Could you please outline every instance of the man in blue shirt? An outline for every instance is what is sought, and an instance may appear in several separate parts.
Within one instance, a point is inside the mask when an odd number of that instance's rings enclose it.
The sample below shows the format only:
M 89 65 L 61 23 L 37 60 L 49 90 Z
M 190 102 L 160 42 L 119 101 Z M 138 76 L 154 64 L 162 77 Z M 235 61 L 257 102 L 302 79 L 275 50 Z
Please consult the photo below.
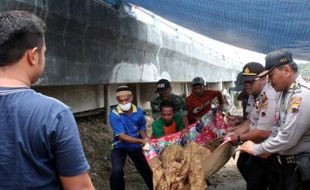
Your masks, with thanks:
M 125 184 L 123 178 L 124 174 L 123 170 L 127 155 L 131 158 L 139 172 L 143 178 L 149 189 L 153 189 L 152 178 L 152 173 L 143 154 L 141 146 L 146 144 L 149 140 L 146 133 L 146 123 L 143 112 L 140 108 L 136 106 L 131 103 L 133 99 L 132 92 L 130 88 L 126 86 L 119 86 L 116 92 L 116 98 L 119 104 L 111 112 L 109 118 L 111 126 L 113 131 L 114 137 L 112 144 L 111 163 L 112 161 L 112 172 L 110 180 L 110 186 L 112 190 L 120 190 L 125 189 Z
M 72 113 L 68 107 L 62 103 L 52 98 L 40 94 L 30 89 L 30 85 L 36 82 L 43 72 L 45 64 L 45 49 L 46 51 L 44 36 L 45 24 L 40 18 L 26 11 L 9 11 L 5 12 L 0 12 L 0 189 L 28 189 L 57 190 L 62 189 L 69 190 L 94 189 L 87 171 L 89 170 L 89 165 L 86 160 L 80 141 L 78 129 Z

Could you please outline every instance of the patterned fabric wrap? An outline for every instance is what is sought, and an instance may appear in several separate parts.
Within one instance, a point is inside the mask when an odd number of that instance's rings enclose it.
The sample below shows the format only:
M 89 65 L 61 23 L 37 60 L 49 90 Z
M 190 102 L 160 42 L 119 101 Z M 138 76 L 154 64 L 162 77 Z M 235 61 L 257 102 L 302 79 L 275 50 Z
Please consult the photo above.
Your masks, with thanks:
M 221 112 L 217 112 L 217 110 L 211 110 L 201 118 L 201 122 L 197 122 L 186 127 L 182 131 L 156 139 L 151 139 L 150 146 L 149 150 L 144 150 L 144 155 L 148 161 L 153 158 L 159 155 L 164 148 L 173 144 L 178 144 L 184 146 L 189 142 L 193 141 L 199 144 L 204 145 L 209 143 L 217 138 L 222 137 L 227 128 L 227 125 L 224 120 L 223 116 Z

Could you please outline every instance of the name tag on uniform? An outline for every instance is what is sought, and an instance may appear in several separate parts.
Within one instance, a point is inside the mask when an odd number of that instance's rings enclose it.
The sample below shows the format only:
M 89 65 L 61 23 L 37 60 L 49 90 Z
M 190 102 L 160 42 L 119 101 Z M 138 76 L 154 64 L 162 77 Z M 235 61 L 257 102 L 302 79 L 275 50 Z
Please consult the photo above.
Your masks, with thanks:
M 276 111 L 275 116 L 275 124 L 279 124 L 280 115 L 279 111 Z

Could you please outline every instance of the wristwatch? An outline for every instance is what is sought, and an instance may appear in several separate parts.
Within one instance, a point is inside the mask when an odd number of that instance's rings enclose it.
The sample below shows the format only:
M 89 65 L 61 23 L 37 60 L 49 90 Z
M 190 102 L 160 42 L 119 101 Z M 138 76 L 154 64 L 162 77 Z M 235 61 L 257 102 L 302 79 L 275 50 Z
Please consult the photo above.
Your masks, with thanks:
M 241 135 L 240 133 L 237 137 L 237 141 L 238 145 L 242 145 L 243 143 L 243 141 L 241 139 Z

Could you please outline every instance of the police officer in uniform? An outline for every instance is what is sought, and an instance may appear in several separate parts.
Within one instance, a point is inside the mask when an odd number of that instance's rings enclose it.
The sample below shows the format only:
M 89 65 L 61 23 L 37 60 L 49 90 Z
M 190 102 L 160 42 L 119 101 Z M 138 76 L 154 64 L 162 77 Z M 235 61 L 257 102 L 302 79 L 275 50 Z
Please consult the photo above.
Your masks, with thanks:
M 247 117 L 248 113 L 246 109 L 248 101 L 249 96 L 246 92 L 244 86 L 243 72 L 241 71 L 237 76 L 236 81 L 236 85 L 234 89 L 232 90 L 239 92 L 239 93 L 237 96 L 237 100 L 240 101 L 241 101 L 242 109 L 243 113 L 242 116 L 232 115 L 231 116 L 229 112 L 226 118 L 226 121 L 229 126 L 228 130 L 232 129 L 234 127 L 239 124 L 243 121 L 247 120 Z
M 278 93 L 277 98 L 276 121 L 279 125 L 276 136 L 269 138 L 260 144 L 256 144 L 252 141 L 248 141 L 242 145 L 239 149 L 244 152 L 257 156 L 266 157 L 270 154 L 277 153 L 277 163 L 280 164 L 281 175 L 281 179 L 277 189 L 290 190 L 301 189 L 305 190 L 310 188 L 310 180 L 301 177 L 304 176 L 302 171 L 309 172 L 310 168 L 310 117 L 310 95 L 309 84 L 304 82 L 298 73 L 298 68 L 295 62 L 293 62 L 291 51 L 283 50 L 278 50 L 270 53 L 266 56 L 266 61 L 265 72 L 261 73 L 260 76 L 268 74 L 271 84 Z M 303 166 L 299 166 L 299 157 L 304 155 L 307 157 L 306 162 L 302 162 Z
M 250 140 L 257 142 L 261 142 L 266 139 L 271 135 L 274 125 L 275 120 L 274 119 L 276 104 L 275 98 L 276 94 L 275 90 L 266 82 L 265 78 L 259 78 L 257 75 L 264 71 L 264 67 L 260 63 L 250 62 L 244 66 L 242 74 L 244 79 L 246 93 L 250 94 L 248 101 L 247 109 L 249 113 L 248 115 L 248 119 L 242 123 L 236 128 L 234 128 L 233 132 L 228 133 L 226 137 L 230 138 L 232 143 L 242 144 L 243 141 Z M 252 156 L 246 153 L 241 153 L 237 162 L 237 167 L 246 181 L 248 190 L 265 190 L 269 185 L 269 189 L 275 189 L 275 175 L 273 175 L 273 179 L 267 177 L 270 172 L 268 170 L 273 167 L 272 158 L 267 159 L 263 159 L 259 157 Z

